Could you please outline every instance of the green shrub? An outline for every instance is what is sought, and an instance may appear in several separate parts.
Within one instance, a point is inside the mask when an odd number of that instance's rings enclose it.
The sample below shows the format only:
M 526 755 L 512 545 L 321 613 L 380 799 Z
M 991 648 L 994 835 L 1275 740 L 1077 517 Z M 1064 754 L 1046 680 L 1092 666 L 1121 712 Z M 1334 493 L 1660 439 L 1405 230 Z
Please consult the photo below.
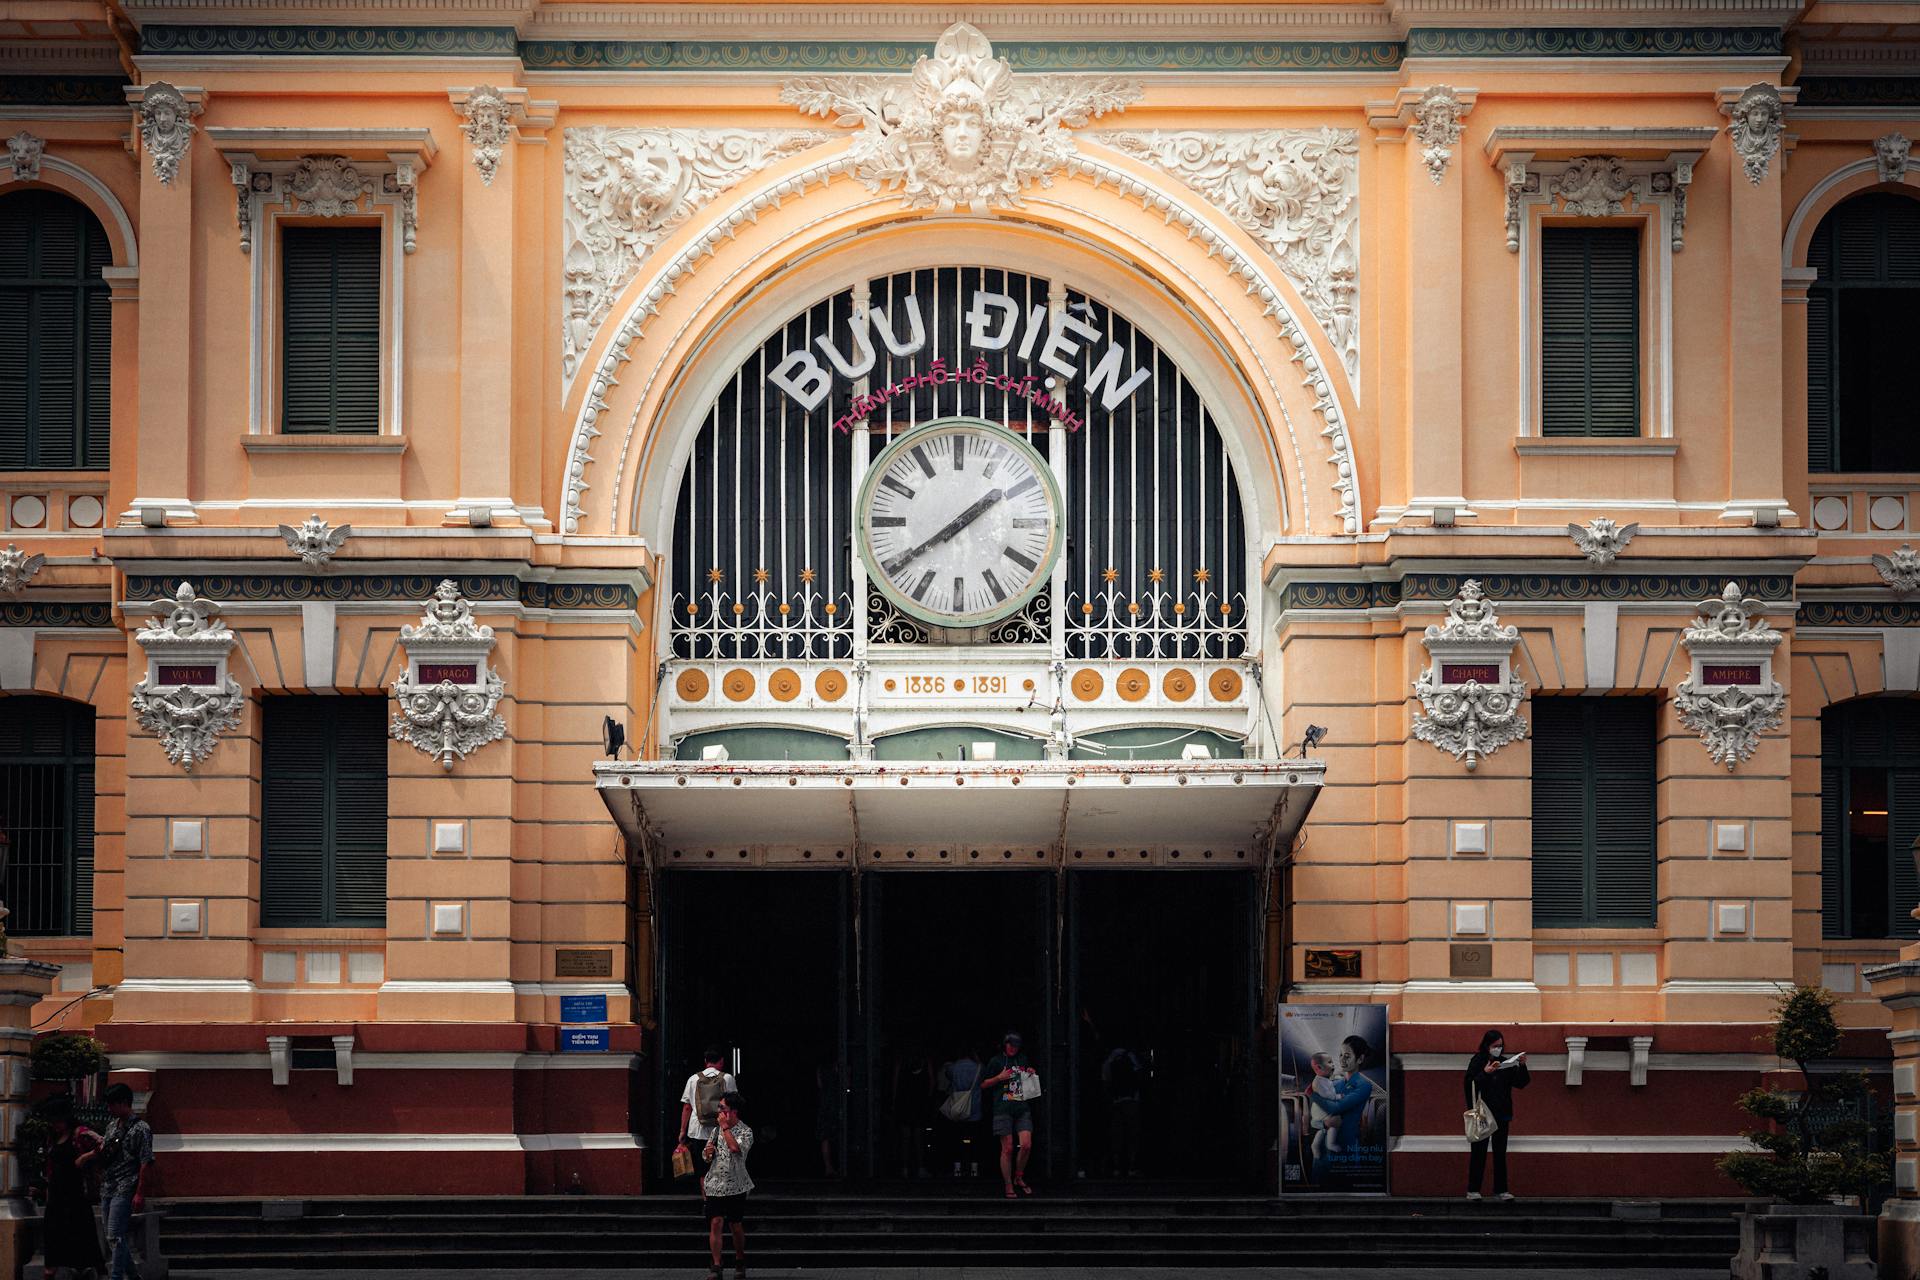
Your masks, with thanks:
M 108 1069 L 108 1061 L 103 1045 L 85 1033 L 57 1033 L 42 1037 L 34 1042 L 31 1052 L 33 1075 L 38 1080 L 63 1082 L 92 1078 Z

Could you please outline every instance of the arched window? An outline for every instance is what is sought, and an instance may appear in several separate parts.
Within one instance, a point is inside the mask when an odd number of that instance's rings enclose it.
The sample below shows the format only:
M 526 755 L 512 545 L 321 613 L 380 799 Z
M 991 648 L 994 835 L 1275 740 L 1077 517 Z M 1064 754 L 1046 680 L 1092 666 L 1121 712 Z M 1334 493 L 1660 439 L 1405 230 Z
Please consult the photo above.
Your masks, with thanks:
M 1920 885 L 1912 855 L 1914 840 L 1920 833 L 1920 700 L 1881 696 L 1832 706 L 1822 712 L 1821 807 L 1823 935 L 1841 938 L 1915 937 L 1911 913 L 1920 899 Z
M 1808 294 L 1808 466 L 1812 472 L 1920 471 L 1920 424 L 1898 371 L 1911 364 L 1913 315 L 1920 302 L 1920 200 L 1883 192 L 1858 196 L 1831 210 L 1813 233 L 1807 262 L 1819 273 Z
M 5 880 L 6 931 L 18 935 L 85 935 L 92 929 L 94 834 L 94 712 L 91 706 L 49 696 L 17 695 L 0 699 L 0 827 L 9 842 L 10 859 Z
M 102 225 L 83 204 L 54 192 L 36 188 L 0 198 L 0 470 L 105 469 L 109 463 L 111 305 L 102 269 L 111 263 L 110 247 Z

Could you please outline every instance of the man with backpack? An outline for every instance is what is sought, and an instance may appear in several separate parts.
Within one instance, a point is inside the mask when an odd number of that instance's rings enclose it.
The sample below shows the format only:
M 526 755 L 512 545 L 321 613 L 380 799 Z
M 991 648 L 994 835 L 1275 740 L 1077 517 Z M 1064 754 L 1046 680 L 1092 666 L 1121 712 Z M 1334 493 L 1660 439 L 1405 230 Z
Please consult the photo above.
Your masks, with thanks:
M 1135 1177 L 1139 1171 L 1142 1093 L 1145 1071 L 1139 1055 L 1124 1045 L 1117 1045 L 1102 1063 L 1101 1076 L 1107 1092 L 1110 1115 L 1110 1157 L 1114 1177 Z
M 692 1161 L 694 1176 L 701 1185 L 704 1199 L 705 1149 L 707 1142 L 717 1135 L 721 1105 L 727 1095 L 737 1091 L 735 1076 L 724 1071 L 725 1050 L 713 1045 L 702 1052 L 703 1068 L 688 1078 L 681 1097 L 682 1106 L 676 1152 L 687 1152 Z

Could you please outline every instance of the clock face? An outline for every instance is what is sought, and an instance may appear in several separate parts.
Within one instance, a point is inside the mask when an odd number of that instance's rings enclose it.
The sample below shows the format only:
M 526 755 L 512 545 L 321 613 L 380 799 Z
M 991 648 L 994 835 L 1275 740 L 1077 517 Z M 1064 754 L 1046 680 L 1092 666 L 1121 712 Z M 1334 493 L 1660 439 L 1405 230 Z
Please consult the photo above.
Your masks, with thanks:
M 920 620 L 951 628 L 974 627 L 1013 613 L 1047 583 L 1060 548 L 1061 502 L 1055 481 L 1041 456 L 1015 434 L 981 422 L 949 421 L 921 427 L 894 441 L 876 459 L 863 484 L 859 509 L 860 546 L 871 580 L 899 608 Z

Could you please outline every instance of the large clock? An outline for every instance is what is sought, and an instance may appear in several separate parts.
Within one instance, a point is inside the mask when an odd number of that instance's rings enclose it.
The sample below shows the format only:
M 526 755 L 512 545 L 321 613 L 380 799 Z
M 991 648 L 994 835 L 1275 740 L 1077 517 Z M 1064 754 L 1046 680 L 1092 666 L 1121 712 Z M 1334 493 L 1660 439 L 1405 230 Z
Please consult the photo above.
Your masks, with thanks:
M 975 419 L 945 419 L 919 427 L 897 438 L 876 457 L 863 482 L 856 510 L 856 541 L 872 582 L 897 608 L 920 620 L 949 630 L 978 627 L 1015 612 L 1047 585 L 1061 548 L 1063 519 L 1060 491 L 1044 459 L 1019 436 L 1003 428 Z

